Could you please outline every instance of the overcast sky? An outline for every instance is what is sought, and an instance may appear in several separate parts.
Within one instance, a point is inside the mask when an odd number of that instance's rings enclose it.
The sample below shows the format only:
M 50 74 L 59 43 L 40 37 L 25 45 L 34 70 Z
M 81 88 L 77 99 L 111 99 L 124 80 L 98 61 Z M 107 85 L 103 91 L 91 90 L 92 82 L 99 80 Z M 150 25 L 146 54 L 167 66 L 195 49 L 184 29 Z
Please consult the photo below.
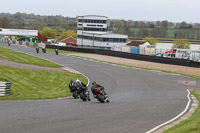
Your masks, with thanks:
M 180 22 L 185 21 L 190 23 L 191 22 L 195 23 L 196 22 L 200 22 L 200 0 L 0 0 L 0 12 L 9 13 L 23 12 L 24 13 L 32 13 L 42 15 L 61 15 L 65 16 L 74 17 L 81 15 L 99 15 L 106 16 L 110 19 L 140 20 L 145 21 L 149 21 L 166 20 L 174 22 Z

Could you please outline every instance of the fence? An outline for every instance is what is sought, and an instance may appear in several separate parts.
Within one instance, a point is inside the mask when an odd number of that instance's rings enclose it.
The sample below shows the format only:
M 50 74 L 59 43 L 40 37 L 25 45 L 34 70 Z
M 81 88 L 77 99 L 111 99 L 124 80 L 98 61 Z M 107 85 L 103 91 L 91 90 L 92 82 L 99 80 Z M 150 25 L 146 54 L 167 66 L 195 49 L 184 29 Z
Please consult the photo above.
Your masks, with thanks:
M 147 61 L 159 63 L 169 64 L 176 65 L 186 66 L 193 67 L 200 67 L 200 62 L 193 61 L 189 60 L 173 58 L 166 58 L 153 56 L 137 54 L 123 52 L 107 50 L 99 49 L 86 48 L 70 47 L 60 46 L 50 45 L 46 45 L 46 48 L 50 48 L 54 49 L 56 48 L 60 50 L 71 51 L 78 52 L 89 53 L 105 55 L 118 57 L 132 59 Z

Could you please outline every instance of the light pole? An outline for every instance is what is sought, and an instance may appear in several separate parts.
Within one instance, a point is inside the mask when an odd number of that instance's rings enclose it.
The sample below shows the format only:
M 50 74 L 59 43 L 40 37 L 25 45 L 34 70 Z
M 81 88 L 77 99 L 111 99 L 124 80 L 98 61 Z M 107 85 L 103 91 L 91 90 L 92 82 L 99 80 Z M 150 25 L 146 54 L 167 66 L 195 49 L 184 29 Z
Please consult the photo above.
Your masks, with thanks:
M 81 43 L 83 49 L 83 21 L 82 23 L 82 38 Z
M 93 49 L 94 47 L 94 32 L 93 34 Z
M 82 36 L 81 43 L 83 49 L 83 28 L 82 30 Z

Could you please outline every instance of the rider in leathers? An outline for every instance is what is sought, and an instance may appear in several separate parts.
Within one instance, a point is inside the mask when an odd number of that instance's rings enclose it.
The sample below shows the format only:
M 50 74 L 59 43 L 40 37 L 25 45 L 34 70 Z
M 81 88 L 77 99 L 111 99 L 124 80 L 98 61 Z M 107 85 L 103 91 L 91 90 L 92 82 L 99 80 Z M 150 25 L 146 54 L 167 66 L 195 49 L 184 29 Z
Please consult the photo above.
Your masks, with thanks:
M 70 93 L 71 92 L 73 92 L 76 88 L 75 83 L 72 79 L 69 84 Z
M 104 87 L 98 84 L 94 81 L 93 80 L 91 90 L 95 98 L 96 98 L 96 95 L 94 93 L 94 89 L 97 88 L 102 88 L 103 92 L 104 91 L 104 95 L 107 96 L 106 92 L 104 90 Z

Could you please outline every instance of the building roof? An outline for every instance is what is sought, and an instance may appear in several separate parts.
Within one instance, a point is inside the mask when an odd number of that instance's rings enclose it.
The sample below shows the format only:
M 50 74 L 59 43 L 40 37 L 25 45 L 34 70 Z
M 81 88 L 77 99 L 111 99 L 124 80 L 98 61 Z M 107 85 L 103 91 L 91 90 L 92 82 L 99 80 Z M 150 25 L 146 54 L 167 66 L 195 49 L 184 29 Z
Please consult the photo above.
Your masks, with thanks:
M 95 15 L 85 15 L 81 16 L 77 16 L 77 18 L 82 17 L 98 17 L 109 18 L 107 16 Z
M 76 40 L 74 37 L 70 36 L 65 36 L 59 39 L 57 39 L 57 42 L 63 41 L 67 39 L 72 38 Z
M 107 38 L 105 37 L 112 38 L 112 37 L 115 38 L 128 38 L 128 35 L 122 34 L 118 34 L 110 32 L 103 32 L 89 31 L 84 32 L 86 31 L 84 31 L 82 35 L 92 36 L 97 37 L 102 37 Z
M 145 43 L 144 41 L 132 41 L 128 43 L 127 46 L 137 46 L 141 45 Z

